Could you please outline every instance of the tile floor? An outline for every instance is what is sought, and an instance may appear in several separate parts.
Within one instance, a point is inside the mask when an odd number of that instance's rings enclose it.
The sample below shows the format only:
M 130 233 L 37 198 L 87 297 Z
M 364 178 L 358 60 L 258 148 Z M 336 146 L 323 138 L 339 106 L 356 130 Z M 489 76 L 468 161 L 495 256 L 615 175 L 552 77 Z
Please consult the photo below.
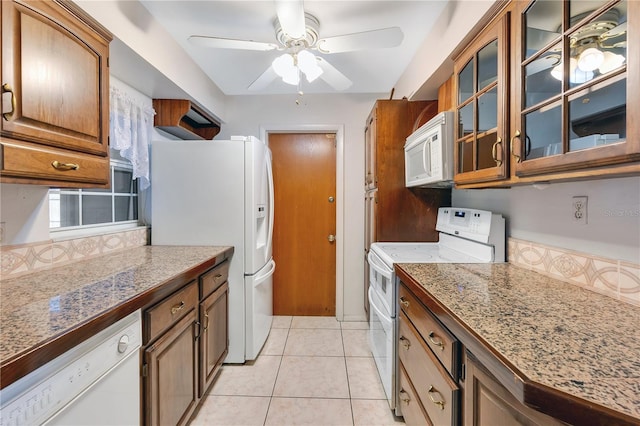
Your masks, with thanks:
M 387 402 L 367 341 L 367 322 L 339 322 L 330 317 L 291 317 L 279 316 L 274 319 L 269 337 L 259 356 L 254 362 L 243 365 L 224 365 L 217 380 L 204 401 L 192 425 L 364 425 L 403 425 L 402 419 L 394 418 Z

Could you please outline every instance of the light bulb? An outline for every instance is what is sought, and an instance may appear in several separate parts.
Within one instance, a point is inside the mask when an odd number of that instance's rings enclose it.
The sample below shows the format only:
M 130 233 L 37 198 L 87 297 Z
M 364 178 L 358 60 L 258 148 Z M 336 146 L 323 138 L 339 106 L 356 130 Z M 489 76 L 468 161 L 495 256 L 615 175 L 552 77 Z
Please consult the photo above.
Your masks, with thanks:
M 593 71 L 600 67 L 604 60 L 604 56 L 603 52 L 595 48 L 588 48 L 580 54 L 578 61 L 578 68 L 583 71 L 588 72 Z
M 560 81 L 562 81 L 563 77 L 563 66 L 562 62 L 552 68 L 551 73 L 552 76 L 556 79 Z
M 286 53 L 276 58 L 272 63 L 272 66 L 274 70 L 279 76 L 284 78 L 284 76 L 291 72 L 291 68 L 295 68 L 294 64 L 294 60 L 292 56 Z
M 604 59 L 602 64 L 600 65 L 599 70 L 601 74 L 605 74 L 618 68 L 623 65 L 626 59 L 623 55 L 615 54 L 609 51 L 604 51 Z
M 579 84 L 585 83 L 585 82 L 590 80 L 594 77 L 594 73 L 591 71 L 584 71 L 580 69 L 578 65 L 578 61 L 574 58 L 570 58 L 569 75 L 569 79 L 570 83 Z
M 316 57 L 311 53 L 305 50 L 301 50 L 297 55 L 297 63 L 300 70 L 304 73 L 306 78 L 309 83 L 313 81 L 320 76 L 323 72 L 322 68 L 319 67 Z

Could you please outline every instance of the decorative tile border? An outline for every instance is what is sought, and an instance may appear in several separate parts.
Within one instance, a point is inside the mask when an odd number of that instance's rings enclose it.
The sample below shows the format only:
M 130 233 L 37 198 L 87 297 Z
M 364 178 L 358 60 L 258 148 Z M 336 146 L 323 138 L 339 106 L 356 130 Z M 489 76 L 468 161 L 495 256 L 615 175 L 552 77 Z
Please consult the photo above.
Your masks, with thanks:
M 62 265 L 128 248 L 143 246 L 148 244 L 148 230 L 145 226 L 113 233 L 54 242 L 50 240 L 42 242 L 22 245 L 0 247 L 1 260 L 0 277 L 5 278 L 14 277 L 53 267 Z
M 508 262 L 514 265 L 540 273 L 614 298 L 640 307 L 640 264 L 616 260 L 549 246 L 533 242 L 508 238 Z

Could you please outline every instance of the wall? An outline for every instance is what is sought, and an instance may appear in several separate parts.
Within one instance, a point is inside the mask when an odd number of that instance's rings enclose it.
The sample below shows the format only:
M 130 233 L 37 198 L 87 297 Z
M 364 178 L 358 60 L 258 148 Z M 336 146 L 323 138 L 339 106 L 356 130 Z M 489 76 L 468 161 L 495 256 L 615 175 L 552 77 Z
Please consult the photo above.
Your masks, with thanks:
M 614 259 L 640 263 L 640 177 L 620 178 L 550 184 L 539 189 L 532 186 L 515 187 L 510 189 L 452 190 L 452 205 L 459 207 L 472 207 L 501 213 L 507 218 L 507 235 L 511 237 Z M 572 196 L 588 195 L 588 216 L 586 225 L 577 224 L 572 218 Z
M 300 105 L 295 104 L 296 95 L 254 96 L 239 96 L 229 98 L 226 109 L 228 120 L 217 139 L 225 139 L 232 135 L 253 135 L 260 136 L 260 127 L 285 129 L 289 126 L 314 125 L 344 125 L 344 198 L 343 202 L 344 208 L 344 277 L 344 319 L 364 319 L 363 298 L 363 251 L 364 228 L 363 224 L 364 212 L 363 184 L 364 168 L 364 130 L 366 119 L 372 108 L 376 99 L 388 97 L 384 94 L 332 95 L 304 95 L 301 99 Z

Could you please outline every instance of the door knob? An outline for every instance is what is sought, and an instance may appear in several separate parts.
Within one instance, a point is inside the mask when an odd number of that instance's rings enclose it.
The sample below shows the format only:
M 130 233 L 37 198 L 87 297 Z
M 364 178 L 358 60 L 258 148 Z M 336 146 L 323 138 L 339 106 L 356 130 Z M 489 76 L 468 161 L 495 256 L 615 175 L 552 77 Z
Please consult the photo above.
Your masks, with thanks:
M 333 203 L 335 199 L 334 198 L 333 196 L 330 196 L 328 199 L 329 202 L 332 203 Z
M 328 241 L 330 242 L 334 242 L 336 239 L 335 235 L 331 234 L 328 237 Z

